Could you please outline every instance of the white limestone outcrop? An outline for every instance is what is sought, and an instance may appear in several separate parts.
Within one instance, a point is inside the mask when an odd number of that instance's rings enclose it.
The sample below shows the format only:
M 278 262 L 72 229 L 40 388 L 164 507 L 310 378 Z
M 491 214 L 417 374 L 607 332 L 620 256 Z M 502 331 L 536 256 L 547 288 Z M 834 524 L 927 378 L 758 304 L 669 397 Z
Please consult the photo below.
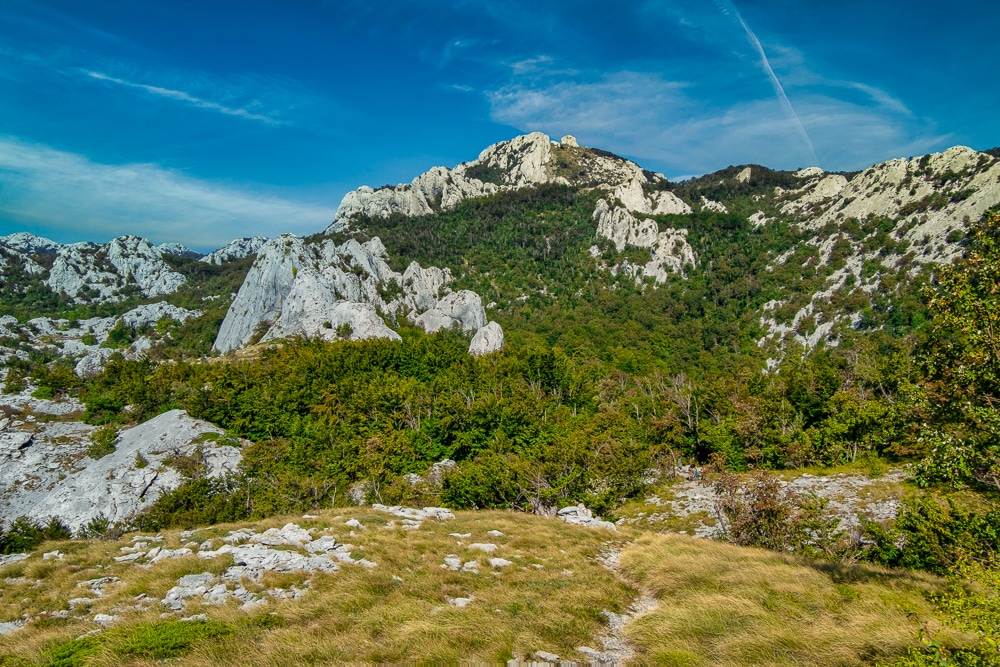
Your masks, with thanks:
M 37 263 L 30 257 L 26 253 L 11 247 L 0 244 L 0 275 L 7 274 L 9 271 L 8 267 L 15 266 L 20 268 L 30 275 L 36 276 L 44 274 L 44 268 Z
M 478 330 L 486 325 L 485 311 L 480 296 L 474 292 L 465 290 L 448 294 L 438 301 L 435 306 L 418 316 L 414 321 L 419 326 L 429 333 L 433 333 L 442 329 L 459 328 L 464 331 Z
M 474 356 L 481 356 L 490 354 L 499 350 L 503 347 L 504 341 L 504 334 L 502 328 L 495 322 L 491 321 L 477 331 L 470 344 L 469 353 Z
M 227 262 L 245 258 L 256 254 L 264 244 L 268 241 L 267 237 L 257 236 L 253 237 L 246 237 L 235 239 L 224 246 L 200 258 L 200 261 L 211 264 L 218 265 Z
M 180 456 L 196 455 L 204 461 L 206 476 L 215 477 L 234 472 L 242 456 L 238 448 L 201 440 L 207 434 L 221 434 L 222 430 L 209 423 L 191 418 L 183 410 L 172 410 L 118 435 L 114 452 L 96 460 L 86 456 L 93 428 L 76 422 L 50 425 L 45 438 L 16 430 L 0 431 L 0 519 L 9 521 L 22 515 L 44 524 L 54 515 L 76 532 L 100 514 L 113 522 L 125 520 L 157 499 L 161 492 L 175 489 L 187 478 L 170 464 Z
M 95 301 L 117 301 L 123 298 L 122 292 L 131 286 L 137 288 L 142 295 L 151 297 L 169 294 L 175 291 L 185 282 L 185 278 L 170 267 L 162 258 L 162 252 L 152 246 L 148 240 L 135 236 L 128 235 L 117 238 L 102 246 L 91 243 L 77 243 L 60 247 L 46 282 L 52 291 L 63 293 L 81 303 L 88 301 L 87 293 L 96 293 Z
M 701 198 L 701 210 L 722 213 L 728 213 L 728 210 L 726 206 L 720 202 L 710 200 L 703 196 Z
M 47 238 L 38 236 L 27 232 L 18 232 L 5 236 L 0 236 L 0 244 L 16 250 L 22 253 L 33 254 L 55 254 L 63 245 Z
M 688 214 L 692 212 L 691 207 L 670 191 L 655 191 L 646 196 L 642 185 L 649 182 L 641 171 L 628 183 L 616 186 L 611 193 L 613 198 L 619 200 L 626 209 L 638 213 L 659 215 L 680 214 Z
M 410 183 L 374 189 L 366 185 L 345 195 L 326 233 L 348 230 L 351 219 L 358 215 L 383 218 L 398 213 L 409 217 L 429 214 L 441 210 L 451 210 L 466 198 L 486 196 L 497 192 L 550 183 L 570 184 L 567 174 L 580 184 L 596 186 L 610 191 L 636 183 L 648 183 L 646 173 L 636 164 L 605 152 L 580 147 L 572 136 L 567 135 L 560 143 L 553 142 L 544 134 L 536 132 L 492 145 L 483 150 L 476 160 L 459 164 L 451 169 L 437 166 L 418 176 Z M 643 206 L 636 210 L 649 213 L 683 212 L 686 205 L 670 193 L 662 192 L 651 195 Z M 658 181 L 666 179 L 657 174 L 652 177 Z
M 169 327 L 158 326 L 164 319 L 180 324 L 203 314 L 199 310 L 189 310 L 162 301 L 138 306 L 118 316 L 80 320 L 53 319 L 46 317 L 33 318 L 21 324 L 17 319 L 11 316 L 0 317 L 0 334 L 13 338 L 21 338 L 32 347 L 64 358 L 77 360 L 76 373 L 81 377 L 90 377 L 100 372 L 108 358 L 116 352 L 122 352 L 126 358 L 138 358 L 145 354 L 157 341 L 169 337 Z M 121 323 L 139 337 L 126 349 L 114 349 L 101 347 L 107 340 L 109 332 Z M 21 349 L 14 354 L 25 354 Z M 5 348 L 0 348 L 1 355 Z
M 921 262 L 948 262 L 961 253 L 961 245 L 944 241 L 951 230 L 965 227 L 967 220 L 977 221 L 989 208 L 1000 204 L 1000 160 L 963 146 L 955 146 L 942 152 L 916 158 L 898 158 L 873 166 L 850 179 L 816 169 L 808 169 L 796 173 L 804 182 L 801 188 L 784 193 L 787 200 L 781 207 L 782 214 L 797 216 L 805 228 L 818 229 L 829 223 L 836 223 L 852 218 L 862 220 L 870 216 L 899 219 L 899 226 L 906 225 L 901 238 L 914 242 L 923 242 L 929 249 L 914 258 Z
M 155 248 L 162 254 L 170 254 L 186 258 L 191 258 L 196 259 L 200 258 L 204 255 L 180 243 L 174 242 L 158 244 Z
M 611 241 L 619 252 L 630 246 L 650 249 L 652 259 L 644 265 L 634 265 L 624 262 L 619 268 L 640 281 L 649 277 L 657 284 L 665 282 L 673 272 L 684 275 L 684 266 L 694 266 L 697 260 L 694 252 L 687 240 L 687 230 L 670 228 L 660 232 L 658 223 L 651 219 L 639 219 L 623 207 L 611 207 L 605 199 L 599 199 L 593 215 L 597 222 L 597 236 Z
M 297 335 L 305 335 L 332 340 L 345 337 L 355 340 L 374 338 L 398 339 L 399 335 L 386 324 L 380 313 L 395 317 L 407 317 L 430 332 L 454 326 L 466 331 L 475 331 L 486 324 L 485 312 L 478 294 L 467 291 L 452 292 L 447 286 L 453 279 L 448 270 L 410 264 L 401 275 L 388 266 L 386 250 L 377 236 L 363 244 L 352 238 L 340 245 L 330 240 L 309 243 L 292 235 L 283 235 L 264 245 L 228 312 L 215 343 L 216 350 L 227 352 L 257 341 L 262 342 Z

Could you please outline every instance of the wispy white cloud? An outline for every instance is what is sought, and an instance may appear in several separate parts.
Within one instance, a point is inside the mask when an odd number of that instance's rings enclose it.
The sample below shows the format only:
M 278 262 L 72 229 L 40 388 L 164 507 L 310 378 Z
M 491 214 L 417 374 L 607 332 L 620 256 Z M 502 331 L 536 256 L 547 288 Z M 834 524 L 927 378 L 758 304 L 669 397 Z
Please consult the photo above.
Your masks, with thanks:
M 292 200 L 201 180 L 152 164 L 131 164 L 113 165 L 96 163 L 83 156 L 8 137 L 0 137 L 0 218 L 31 228 L 57 230 L 84 230 L 94 240 L 131 233 L 145 236 L 156 242 L 175 241 L 203 249 L 221 246 L 233 238 L 251 235 L 273 236 L 288 231 L 303 234 L 320 231 L 332 220 L 336 203 L 329 206 Z
M 216 111 L 226 115 L 230 115 L 274 125 L 286 123 L 266 115 L 252 112 L 244 108 L 229 106 L 195 96 L 183 91 L 157 86 L 133 82 L 92 70 L 83 70 L 85 75 L 97 80 L 112 83 L 129 88 L 141 90 L 153 95 L 189 104 L 199 108 Z
M 556 136 L 573 133 L 581 142 L 657 163 L 663 170 L 678 173 L 707 173 L 731 164 L 762 162 L 773 169 L 807 167 L 813 160 L 800 138 L 796 123 L 785 114 L 775 98 L 764 98 L 738 102 L 726 107 L 710 107 L 694 98 L 692 88 L 654 73 L 626 72 L 607 74 L 592 82 L 563 81 L 550 84 L 512 84 L 488 94 L 493 120 L 527 131 L 544 131 Z M 811 136 L 822 167 L 829 169 L 856 169 L 896 156 L 916 154 L 938 147 L 948 138 L 885 105 L 872 107 L 821 94 L 800 92 L 797 97 L 798 115 Z
M 309 124 L 320 114 L 328 119 L 332 113 L 343 114 L 345 110 L 337 104 L 307 89 L 299 82 L 291 78 L 238 73 L 225 75 L 196 70 L 181 70 L 160 66 L 150 66 L 69 48 L 31 50 L 0 44 L 0 77 L 15 80 L 37 80 L 40 71 L 56 79 L 47 79 L 47 85 L 63 85 L 68 79 L 88 86 L 103 84 L 127 89 L 175 103 L 273 126 Z M 294 119 L 288 119 L 289 112 L 294 112 Z
M 557 127 L 578 132 L 607 135 L 622 133 L 631 134 L 639 128 L 650 128 L 659 125 L 665 112 L 675 115 L 689 105 L 681 90 L 685 84 L 666 80 L 656 75 L 631 72 L 617 72 L 591 82 L 566 81 L 536 86 L 510 85 L 488 93 L 493 120 L 524 129 L 534 130 L 543 127 Z
M 750 27 L 731 0 L 717 0 L 717 4 L 728 14 L 732 12 L 759 56 L 761 64 L 774 88 L 777 98 L 795 125 L 805 143 L 813 163 L 818 162 L 812 141 L 799 116 L 785 91 L 783 86 L 774 70 L 763 46 L 758 37 Z

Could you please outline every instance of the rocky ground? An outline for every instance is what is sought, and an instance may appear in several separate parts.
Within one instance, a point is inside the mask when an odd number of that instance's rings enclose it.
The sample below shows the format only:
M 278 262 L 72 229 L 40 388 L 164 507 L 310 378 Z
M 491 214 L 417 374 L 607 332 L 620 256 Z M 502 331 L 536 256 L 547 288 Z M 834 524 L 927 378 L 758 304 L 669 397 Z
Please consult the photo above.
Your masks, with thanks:
M 839 529 L 849 530 L 858 526 L 863 519 L 884 522 L 895 518 L 900 506 L 902 495 L 901 484 L 911 477 L 907 469 L 897 468 L 876 476 L 860 473 L 840 473 L 829 475 L 797 474 L 791 473 L 779 483 L 793 493 L 808 495 L 812 494 L 826 501 L 826 511 L 839 519 Z M 619 523 L 663 530 L 671 530 L 700 537 L 710 538 L 718 536 L 722 529 L 718 521 L 718 497 L 710 482 L 694 475 L 694 469 L 688 466 L 678 469 L 675 480 L 639 502 L 630 503 L 624 510 L 625 516 Z

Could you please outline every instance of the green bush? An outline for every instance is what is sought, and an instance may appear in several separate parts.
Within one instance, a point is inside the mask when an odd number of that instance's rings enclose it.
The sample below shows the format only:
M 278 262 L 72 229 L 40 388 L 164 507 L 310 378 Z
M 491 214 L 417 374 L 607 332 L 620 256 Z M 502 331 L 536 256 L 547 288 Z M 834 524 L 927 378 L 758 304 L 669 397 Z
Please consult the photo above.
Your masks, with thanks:
M 118 436 L 118 431 L 116 427 L 112 425 L 107 425 L 95 431 L 91 437 L 92 444 L 87 451 L 87 455 L 91 458 L 97 460 L 114 452 L 116 448 L 116 443 Z
M 70 539 L 71 534 L 68 528 L 57 518 L 51 518 L 48 524 L 41 525 L 26 517 L 22 517 L 16 519 L 6 531 L 2 530 L 2 522 L 0 522 L 0 554 L 7 554 L 29 552 L 33 550 L 45 541 L 65 540 Z
M 960 506 L 950 499 L 943 501 L 929 495 L 919 499 L 906 501 L 892 526 L 869 524 L 865 529 L 866 546 L 862 558 L 891 567 L 926 570 L 943 575 L 947 574 L 955 565 L 965 559 L 990 560 L 1000 555 L 1000 510 L 978 511 Z

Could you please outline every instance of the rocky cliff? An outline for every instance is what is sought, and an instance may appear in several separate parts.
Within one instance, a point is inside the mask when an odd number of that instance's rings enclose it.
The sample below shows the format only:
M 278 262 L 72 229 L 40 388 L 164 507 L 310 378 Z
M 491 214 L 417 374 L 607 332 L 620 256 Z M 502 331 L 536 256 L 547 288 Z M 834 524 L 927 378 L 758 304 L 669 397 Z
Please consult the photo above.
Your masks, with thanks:
M 383 315 L 393 320 L 407 318 L 430 332 L 453 327 L 475 332 L 488 324 L 480 296 L 470 291 L 452 292 L 448 286 L 453 280 L 450 271 L 411 263 L 403 273 L 394 272 L 388 264 L 385 248 L 377 237 L 364 243 L 351 239 L 339 245 L 328 239 L 310 242 L 286 233 L 263 246 L 223 322 L 214 346 L 219 352 L 227 352 L 253 343 L 300 335 L 336 340 L 342 338 L 354 340 L 373 338 L 399 339 L 399 335 L 388 326 Z

